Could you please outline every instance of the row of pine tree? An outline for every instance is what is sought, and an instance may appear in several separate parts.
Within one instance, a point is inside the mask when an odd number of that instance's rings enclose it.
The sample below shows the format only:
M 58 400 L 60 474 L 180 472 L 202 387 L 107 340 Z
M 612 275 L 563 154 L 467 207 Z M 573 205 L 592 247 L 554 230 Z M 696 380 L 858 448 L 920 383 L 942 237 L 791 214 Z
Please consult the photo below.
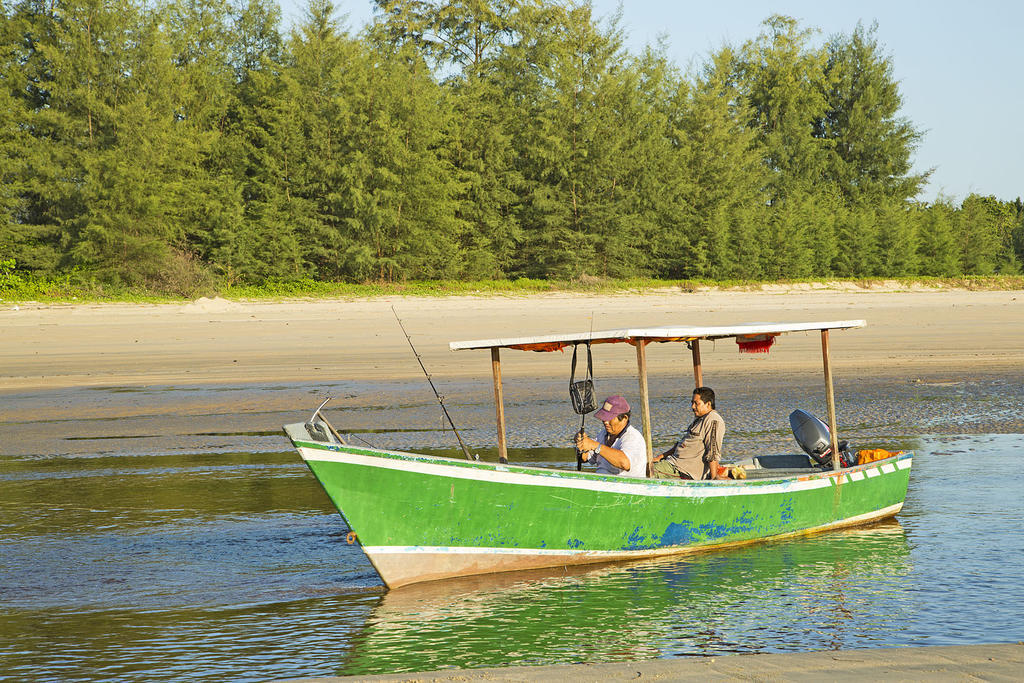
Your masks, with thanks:
M 226 284 L 307 278 L 336 281 L 612 277 L 700 278 L 710 280 L 1018 273 L 1024 254 L 1024 213 L 1021 203 L 976 195 L 926 204 L 915 200 L 928 177 L 912 172 L 913 154 L 922 134 L 905 116 L 892 62 L 870 27 L 824 38 L 790 17 L 770 16 L 759 33 L 740 45 L 724 45 L 684 72 L 668 58 L 663 44 L 629 53 L 617 18 L 598 19 L 587 2 L 531 0 L 377 0 L 376 19 L 355 34 L 344 26 L 330 1 L 310 0 L 300 21 L 286 29 L 274 0 L 4 0 L 0 20 L 0 257 L 24 273 L 46 277 L 72 272 L 109 282 L 173 291 L 205 277 Z

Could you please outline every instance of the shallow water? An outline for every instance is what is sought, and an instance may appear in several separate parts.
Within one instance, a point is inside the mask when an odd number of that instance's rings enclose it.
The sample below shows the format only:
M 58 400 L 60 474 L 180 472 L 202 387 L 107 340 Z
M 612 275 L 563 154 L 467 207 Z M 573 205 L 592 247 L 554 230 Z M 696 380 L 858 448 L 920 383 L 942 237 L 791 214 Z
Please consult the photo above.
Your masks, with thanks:
M 325 393 L 337 395 L 329 416 L 336 426 L 379 446 L 455 454 L 430 392 L 418 384 L 230 387 L 161 387 L 0 394 L 0 677 L 15 680 L 239 680 L 507 665 L 607 661 L 744 652 L 784 652 L 837 648 L 1013 642 L 1024 638 L 1024 486 L 1016 475 L 1024 443 L 1019 376 L 848 382 L 839 400 L 841 433 L 858 445 L 916 449 L 906 507 L 894 523 L 682 558 L 571 570 L 490 576 L 415 586 L 386 593 L 358 547 L 347 545 L 345 524 L 277 428 L 305 417 Z M 726 448 L 733 457 L 794 448 L 785 417 L 795 406 L 821 413 L 820 388 L 812 381 L 791 381 L 768 395 L 740 379 L 719 382 L 720 408 L 730 425 Z M 570 452 L 559 447 L 579 425 L 561 398 L 565 382 L 510 383 L 507 394 L 513 461 L 571 467 Z M 448 387 L 449 403 L 467 441 L 486 458 L 492 456 L 493 416 L 487 383 Z M 652 382 L 656 446 L 669 440 L 685 415 L 668 382 Z M 627 378 L 605 392 L 634 389 Z

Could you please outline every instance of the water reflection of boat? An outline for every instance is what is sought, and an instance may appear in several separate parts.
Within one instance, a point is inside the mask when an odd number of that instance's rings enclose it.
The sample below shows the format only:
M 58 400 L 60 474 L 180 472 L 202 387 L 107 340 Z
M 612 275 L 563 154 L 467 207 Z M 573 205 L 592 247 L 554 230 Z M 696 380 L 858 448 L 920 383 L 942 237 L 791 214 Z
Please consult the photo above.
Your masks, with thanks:
M 316 411 L 310 421 L 285 426 L 286 433 L 345 519 L 388 588 L 424 581 L 485 573 L 666 556 L 715 547 L 734 546 L 863 524 L 895 515 L 904 503 L 911 466 L 910 453 L 858 466 L 824 468 L 806 456 L 761 456 L 751 461 L 748 480 L 697 481 L 638 479 L 453 459 L 351 446 Z M 499 349 L 552 351 L 579 344 L 629 343 L 637 350 L 641 417 L 651 459 L 651 434 L 645 348 L 649 343 L 684 342 L 692 349 L 695 385 L 702 385 L 699 341 L 734 338 L 742 350 L 747 343 L 765 351 L 784 333 L 817 331 L 821 334 L 830 429 L 822 442 L 832 454 L 838 452 L 828 344 L 829 330 L 861 327 L 863 320 L 814 323 L 761 323 L 722 327 L 682 327 L 617 330 L 577 334 L 453 343 L 452 349 L 489 349 L 494 372 L 500 460 L 507 462 L 500 376 Z
M 682 557 L 647 560 L 591 568 L 573 567 L 411 585 L 382 595 L 361 633 L 353 639 L 338 673 L 347 675 L 460 668 L 629 660 L 691 654 L 717 654 L 841 648 L 870 642 L 879 629 L 897 630 L 909 607 L 902 603 L 900 587 L 910 571 L 910 551 L 901 526 L 893 520 L 874 525 L 817 536 Z

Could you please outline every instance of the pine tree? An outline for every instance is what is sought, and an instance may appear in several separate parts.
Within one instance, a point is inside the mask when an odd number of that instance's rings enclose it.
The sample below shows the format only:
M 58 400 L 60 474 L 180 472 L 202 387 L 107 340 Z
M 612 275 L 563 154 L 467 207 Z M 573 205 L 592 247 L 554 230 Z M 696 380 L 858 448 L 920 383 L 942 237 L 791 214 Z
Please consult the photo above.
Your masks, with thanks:
M 827 110 L 828 105 L 823 93 L 823 71 L 826 58 L 823 50 L 810 47 L 811 29 L 801 29 L 795 19 L 774 14 L 762 24 L 766 29 L 755 39 L 745 43 L 736 63 L 736 80 L 752 112 L 750 124 L 758 132 L 764 155 L 765 164 L 772 173 L 770 184 L 771 200 L 783 199 L 792 193 L 798 194 L 812 192 L 821 187 L 830 142 L 814 135 L 815 127 Z
M 346 172 L 354 126 L 364 125 L 354 115 L 355 101 L 374 88 L 365 51 L 341 28 L 332 3 L 320 0 L 308 3 L 303 21 L 293 29 L 287 45 L 288 58 L 281 79 L 279 130 L 288 132 L 290 168 L 287 195 L 290 201 L 303 204 L 295 226 L 302 236 L 298 241 L 305 272 L 320 279 L 344 279 L 361 272 L 359 264 L 353 265 L 353 243 L 346 235 L 346 226 L 352 215 L 352 206 L 345 200 L 348 181 Z
M 223 259 L 248 279 L 292 279 L 313 273 L 304 258 L 304 242 L 316 224 L 314 203 L 306 195 L 305 179 L 309 153 L 305 127 L 307 112 L 285 70 L 286 55 L 278 33 L 279 12 L 276 6 L 259 0 L 250 0 L 233 22 L 231 53 L 236 77 L 235 96 L 226 115 L 225 139 L 235 148 L 230 160 L 233 176 L 240 189 L 244 208 L 244 220 L 230 244 L 221 244 L 229 249 L 234 261 Z
M 1010 210 L 1011 215 L 1010 220 L 1010 244 L 1011 254 L 1017 264 L 1024 264 L 1024 204 L 1019 196 L 1011 205 Z
M 584 206 L 584 196 L 588 191 L 587 166 L 592 164 L 589 146 L 599 125 L 597 106 L 600 75 L 619 46 L 604 39 L 593 25 L 588 8 L 570 8 L 555 15 L 561 31 L 535 34 L 524 31 L 524 42 L 513 55 L 524 63 L 503 61 L 506 75 L 509 67 L 533 76 L 516 95 L 524 107 L 514 143 L 523 155 L 522 165 L 527 191 L 520 214 L 525 242 L 521 255 L 527 276 L 576 277 L 584 273 L 599 274 L 602 269 L 597 259 L 594 241 L 588 236 L 587 213 L 592 207 Z M 546 28 L 534 25 L 533 30 Z
M 470 278 L 500 278 L 510 271 L 517 246 L 523 237 L 516 211 L 523 178 L 515 165 L 516 155 L 512 145 L 509 118 L 513 111 L 501 86 L 489 75 L 472 73 L 463 80 L 448 83 L 448 98 L 452 113 L 450 126 L 445 135 L 445 147 L 459 187 L 457 216 L 464 227 L 458 239 L 463 261 L 463 276 Z
M 953 222 L 954 209 L 948 199 L 941 198 L 930 206 L 921 206 L 915 213 L 918 237 L 918 255 L 921 275 L 945 277 L 961 274 Z
M 1013 253 L 1012 238 L 1014 214 L 1009 204 L 1000 201 L 993 196 L 983 197 L 972 193 L 962 203 L 960 210 L 955 213 L 961 247 L 960 268 L 965 274 L 986 275 L 997 273 L 1017 273 L 1020 266 Z
M 659 175 L 672 151 L 666 137 L 666 111 L 659 99 L 666 91 L 665 58 L 651 54 L 632 60 L 622 50 L 622 37 L 614 19 L 606 29 L 594 23 L 589 5 L 558 12 L 538 12 L 518 43 L 505 49 L 498 65 L 519 113 L 513 124 L 513 146 L 520 151 L 525 191 L 519 215 L 524 234 L 518 273 L 535 276 L 577 277 L 582 275 L 621 276 L 648 273 L 656 267 L 655 247 L 650 242 L 665 211 L 665 202 L 655 196 L 668 185 Z
M 88 0 L 54 9 L 45 37 L 37 47 L 47 68 L 43 79 L 49 132 L 47 143 L 60 158 L 61 179 L 56 189 L 66 197 L 55 202 L 68 262 L 77 264 L 101 278 L 111 281 L 175 289 L 176 283 L 168 281 L 168 265 L 179 271 L 174 242 L 179 233 L 172 216 L 180 161 L 180 148 L 175 125 L 176 83 L 169 46 L 164 39 L 158 14 L 126 1 L 115 3 Z M 187 257 L 181 264 L 188 271 Z
M 838 199 L 833 195 L 798 192 L 791 190 L 785 199 L 776 202 L 768 212 L 768 232 L 765 236 L 762 257 L 762 271 L 766 277 L 774 279 L 797 279 L 815 276 L 827 276 L 832 274 L 832 265 L 837 249 L 834 231 L 833 217 L 839 205 Z
M 826 111 L 817 128 L 816 135 L 829 142 L 826 180 L 835 184 L 851 204 L 876 205 L 890 199 L 905 201 L 916 195 L 930 173 L 911 174 L 911 157 L 922 135 L 907 119 L 898 115 L 903 103 L 898 84 L 893 75 L 892 60 L 882 54 L 876 38 L 877 23 L 867 30 L 859 23 L 850 36 L 836 35 L 829 41 L 822 85 L 827 103 Z
M 791 269 L 795 277 L 830 277 L 835 274 L 832 265 L 840 248 L 836 233 L 836 218 L 842 210 L 842 200 L 832 186 L 826 186 L 817 192 L 801 195 L 798 211 L 801 227 L 798 234 L 802 235 L 803 241 L 800 245 L 804 250 L 806 262 L 801 261 L 800 248 L 790 255 Z
M 688 238 L 677 242 L 689 245 L 690 255 L 684 268 L 676 273 L 688 277 L 737 278 L 758 277 L 760 270 L 762 224 L 755 216 L 755 207 L 765 201 L 764 191 L 768 177 L 762 164 L 755 131 L 747 126 L 751 113 L 730 75 L 735 67 L 736 55 L 731 48 L 725 47 L 712 55 L 695 81 L 686 102 L 678 104 L 673 138 L 680 153 L 679 176 L 687 176 L 684 204 L 688 209 Z
M 533 3 L 516 0 L 448 0 L 441 2 L 430 2 L 423 0 L 374 0 L 381 15 L 373 25 L 374 39 L 395 49 L 400 46 L 411 46 L 440 69 L 454 68 L 476 72 L 504 44 L 516 33 L 522 10 Z
M 835 231 L 838 248 L 832 263 L 832 270 L 838 277 L 862 277 L 882 274 L 880 266 L 881 259 L 878 251 L 881 241 L 879 235 L 879 226 L 874 209 L 864 206 L 838 207 L 835 216 Z
M 918 273 L 918 240 L 914 221 L 911 215 L 911 210 L 905 202 L 896 200 L 887 200 L 876 210 L 878 267 L 872 274 L 890 277 L 910 276 Z
M 503 50 L 521 36 L 524 21 L 529 21 L 530 12 L 522 12 L 525 3 L 515 0 L 455 0 L 447 2 L 423 3 L 377 2 L 386 15 L 387 32 L 393 44 L 413 36 L 413 41 L 444 78 L 442 83 L 451 116 L 442 143 L 454 173 L 458 205 L 456 216 L 461 227 L 457 240 L 464 277 L 501 277 L 509 270 L 516 248 L 522 237 L 516 209 L 522 185 L 522 174 L 515 164 L 516 155 L 511 143 L 511 119 L 516 112 L 507 88 L 503 87 L 498 66 Z
M 659 231 L 657 226 L 665 194 L 672 192 L 669 182 L 674 169 L 673 150 L 666 137 L 668 115 L 660 100 L 674 85 L 675 73 L 663 52 L 649 49 L 636 59 L 624 58 L 608 69 L 597 86 L 591 121 L 594 127 L 584 133 L 586 153 L 579 168 L 580 186 L 577 194 L 583 228 L 593 245 L 595 261 L 580 266 L 580 271 L 602 276 L 619 277 L 647 276 L 653 271 L 652 241 Z
M 350 142 L 352 153 L 346 167 L 348 181 L 346 202 L 353 208 L 346 229 L 349 240 L 360 249 L 365 270 L 359 275 L 387 281 L 452 277 L 459 271 L 461 255 L 454 238 L 463 230 L 457 215 L 456 188 L 450 164 L 444 159 L 439 148 L 442 132 L 447 128 L 449 115 L 443 95 L 420 55 L 406 45 L 392 52 L 380 46 L 372 53 L 370 81 L 373 85 L 355 104 L 355 116 L 365 123 L 354 129 Z
M 14 257 L 21 268 L 43 274 L 52 274 L 66 257 L 62 224 L 81 209 L 76 194 L 78 174 L 74 173 L 75 146 L 65 143 L 65 132 L 69 126 L 67 114 L 51 104 L 55 66 L 49 58 L 56 28 L 53 8 L 48 2 L 25 0 L 4 8 L 5 19 L 2 26 L 4 71 L 2 83 L 10 106 L 3 108 L 8 121 L 4 167 L 6 204 L 11 222 L 4 232 L 0 244 L 8 256 Z
M 175 79 L 165 85 L 174 89 L 173 110 L 179 160 L 172 219 L 178 227 L 176 240 L 179 244 L 179 253 L 193 255 L 229 283 L 237 281 L 237 273 L 219 260 L 218 245 L 234 243 L 234 236 L 240 232 L 244 213 L 241 194 L 235 180 L 225 168 L 225 161 L 231 158 L 230 147 L 225 147 L 223 134 L 229 110 L 235 101 L 235 76 L 231 61 L 231 8 L 224 0 L 175 0 L 161 6 L 162 33 L 170 46 Z
M 35 47 L 35 8 L 26 2 L 9 9 L 5 4 L 0 15 L 0 259 L 7 261 L 14 259 L 17 269 L 44 274 L 55 272 L 60 256 L 59 232 L 48 215 L 46 201 L 38 195 L 45 190 L 47 180 L 59 175 L 43 143 L 37 143 L 32 135 L 38 102 L 34 94 L 33 79 L 40 59 Z

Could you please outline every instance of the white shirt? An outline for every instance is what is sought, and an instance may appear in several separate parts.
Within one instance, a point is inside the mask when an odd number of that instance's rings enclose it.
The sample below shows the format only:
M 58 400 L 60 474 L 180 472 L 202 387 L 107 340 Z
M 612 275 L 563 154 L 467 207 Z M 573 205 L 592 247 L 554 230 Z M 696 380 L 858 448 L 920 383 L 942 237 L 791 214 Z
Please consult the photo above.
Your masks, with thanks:
M 601 474 L 621 475 L 627 477 L 646 478 L 647 460 L 646 443 L 640 432 L 634 426 L 630 425 L 617 436 L 611 447 L 624 452 L 629 459 L 630 465 L 629 470 L 621 470 L 610 463 L 603 456 L 595 454 L 593 461 L 596 465 L 596 473 Z M 608 432 L 603 429 L 596 439 L 599 443 L 604 444 Z

